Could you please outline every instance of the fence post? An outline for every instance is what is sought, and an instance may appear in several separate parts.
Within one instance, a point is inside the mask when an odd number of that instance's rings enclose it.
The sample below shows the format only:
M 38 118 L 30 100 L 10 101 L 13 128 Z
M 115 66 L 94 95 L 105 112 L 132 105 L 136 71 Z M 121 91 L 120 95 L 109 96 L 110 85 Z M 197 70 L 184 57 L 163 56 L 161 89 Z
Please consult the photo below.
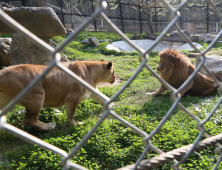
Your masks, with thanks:
M 65 28 L 64 18 L 62 5 L 62 1 L 60 0 L 61 11 L 62 15 L 62 22 Z
M 209 3 L 207 1 L 207 33 L 209 33 Z
M 156 27 L 156 32 L 158 32 L 157 23 L 157 16 L 156 7 L 157 9 L 156 4 L 157 4 L 156 0 L 155 1 L 155 15 Z
M 26 6 L 26 0 L 21 0 L 22 6 Z
M 140 32 L 143 33 L 142 27 L 141 14 L 141 8 L 139 4 L 139 14 L 140 26 Z
M 94 25 L 96 33 L 97 31 L 96 18 L 94 20 Z M 92 4 L 92 9 L 94 13 L 94 9 L 93 0 L 91 0 Z
M 182 14 L 181 14 L 180 17 L 180 27 L 182 30 L 182 22 L 181 24 L 182 20 L 181 22 L 182 16 L 181 18 Z M 181 2 L 181 1 L 182 0 L 179 0 L 179 6 Z M 181 11 L 180 9 L 180 14 L 181 12 Z
M 121 0 L 119 0 L 120 12 L 121 17 L 122 29 L 123 34 L 124 32 L 124 28 L 123 21 L 122 8 Z

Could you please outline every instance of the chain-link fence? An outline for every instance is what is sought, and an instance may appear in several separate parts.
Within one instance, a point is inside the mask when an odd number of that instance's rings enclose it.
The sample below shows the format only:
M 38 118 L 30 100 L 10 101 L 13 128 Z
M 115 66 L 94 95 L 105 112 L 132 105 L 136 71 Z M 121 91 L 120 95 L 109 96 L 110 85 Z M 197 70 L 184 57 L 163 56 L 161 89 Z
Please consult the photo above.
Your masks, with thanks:
M 170 23 L 170 18 L 168 17 L 171 11 L 165 7 L 161 0 L 148 0 L 150 7 L 146 8 L 144 4 L 142 5 L 141 1 L 137 0 L 108 0 L 107 3 L 107 8 L 104 12 L 111 21 L 123 32 L 137 33 L 150 32 L 150 26 L 147 14 L 146 16 L 144 11 L 150 10 L 151 20 L 155 32 L 158 33 L 163 31 L 166 26 Z M 0 2 L 6 2 L 19 7 L 24 6 L 39 6 L 41 5 L 53 8 L 57 15 L 60 19 L 63 24 L 66 28 L 77 29 L 85 20 L 89 18 L 90 14 L 95 11 L 96 6 L 96 0 L 42 0 L 41 4 L 34 0 L 0 0 Z M 211 5 L 205 0 L 195 0 L 194 2 L 192 1 L 187 2 L 186 4 L 180 11 L 182 15 L 177 22 L 181 29 L 187 30 L 192 34 L 211 33 L 215 34 L 219 32 L 218 25 L 220 18 L 216 14 L 213 9 Z M 105 23 L 101 18 L 97 17 L 86 27 L 86 30 L 103 31 L 112 31 Z M 171 0 L 171 5 L 176 7 L 184 0 Z M 215 0 L 217 8 L 222 12 L 222 4 L 218 1 Z M 170 33 L 176 29 L 173 28 L 168 31 Z
M 208 116 L 202 121 L 196 116 L 188 111 L 180 102 L 181 97 L 180 93 L 194 77 L 202 66 L 207 71 L 218 85 L 221 89 L 221 84 L 209 71 L 204 65 L 206 59 L 205 55 L 207 51 L 209 51 L 218 40 L 222 33 L 222 28 L 216 37 L 204 51 L 201 51 L 195 47 L 189 39 L 181 31 L 180 27 L 176 24 L 181 16 L 180 10 L 190 1 L 186 0 L 179 4 L 177 8 L 174 8 L 164 0 L 162 0 L 167 9 L 171 11 L 172 19 L 170 23 L 152 44 L 145 50 L 132 43 L 116 26 L 106 15 L 104 12 L 107 6 L 106 1 L 98 0 L 97 7 L 90 17 L 82 24 L 76 32 L 70 35 L 67 39 L 54 49 L 37 37 L 20 25 L 7 15 L 0 9 L 0 19 L 18 33 L 25 37 L 30 39 L 34 43 L 43 49 L 49 52 L 49 57 L 53 59 L 46 70 L 39 77 L 34 80 L 23 90 L 4 108 L 2 110 L 0 114 L 0 129 L 5 130 L 14 135 L 32 144 L 35 144 L 42 148 L 47 149 L 61 156 L 61 164 L 64 170 L 70 168 L 81 170 L 85 168 L 70 161 L 70 160 L 85 143 L 89 140 L 91 136 L 105 119 L 109 115 L 134 131 L 144 137 L 143 142 L 146 147 L 140 157 L 135 162 L 135 164 L 121 169 L 147 169 L 165 162 L 173 161 L 174 165 L 173 166 L 174 169 L 179 169 L 180 166 L 193 151 L 215 144 L 219 149 L 217 150 L 221 152 L 221 146 L 218 142 L 222 139 L 221 135 L 210 137 L 205 131 L 204 125 L 210 119 L 217 109 L 222 101 L 222 97 L 217 103 Z M 25 132 L 11 125 L 6 123 L 6 119 L 5 115 L 26 95 L 36 86 L 53 67 L 56 67 L 63 71 L 71 77 L 78 83 L 91 92 L 96 95 L 104 101 L 104 112 L 100 119 L 97 123 L 73 149 L 70 153 L 68 153 Z M 85 28 L 98 16 L 100 16 L 107 26 L 117 34 L 132 47 L 141 53 L 139 59 L 141 63 L 135 72 L 115 95 L 114 94 L 110 100 L 105 96 L 68 69 L 59 63 L 61 54 L 57 53 L 61 50 L 81 32 Z M 172 96 L 171 96 L 174 103 L 155 129 L 149 134 L 135 126 L 115 113 L 112 109 L 111 103 L 131 84 L 144 67 L 147 69 L 169 90 L 173 92 Z M 186 81 L 177 89 L 175 89 L 155 73 L 147 63 L 149 59 L 149 53 L 172 27 L 175 27 L 183 38 L 193 47 L 202 59 L 200 63 L 196 69 Z M 151 139 L 163 125 L 176 108 L 178 107 L 198 122 L 197 128 L 200 132 L 194 143 L 185 147 L 180 148 L 166 154 L 153 144 Z M 150 149 L 161 155 L 149 160 L 142 161 L 146 154 Z M 211 0 L 207 0 L 209 4 L 220 19 L 222 25 L 222 15 Z M 220 156 L 214 168 L 215 170 L 221 161 L 222 157 L 222 153 L 220 152 Z M 204 142 L 199 142 L 202 135 L 203 135 L 207 138 Z M 175 158 L 180 156 L 184 157 L 178 162 Z

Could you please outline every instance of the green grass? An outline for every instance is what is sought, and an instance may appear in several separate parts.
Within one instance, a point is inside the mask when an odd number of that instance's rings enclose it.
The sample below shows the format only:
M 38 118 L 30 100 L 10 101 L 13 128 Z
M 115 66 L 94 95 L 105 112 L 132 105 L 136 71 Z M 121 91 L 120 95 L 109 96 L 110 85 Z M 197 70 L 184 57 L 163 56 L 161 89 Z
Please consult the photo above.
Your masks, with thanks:
M 116 120 L 109 116 L 101 125 L 92 136 L 88 142 L 72 157 L 72 161 L 89 169 L 107 170 L 111 170 L 125 166 L 134 163 L 146 147 L 142 142 L 143 137 L 134 132 Z M 103 107 L 94 101 L 90 99 L 82 102 L 77 106 L 75 117 L 75 121 L 82 121 L 84 125 L 71 126 L 68 124 L 64 107 L 59 108 L 60 114 L 53 109 L 42 110 L 38 118 L 44 122 L 53 122 L 57 124 L 55 130 L 48 132 L 43 132 L 36 130 L 29 126 L 24 125 L 22 121 L 25 113 L 23 107 L 16 106 L 11 112 L 7 114 L 7 122 L 35 136 L 68 152 L 72 150 L 99 120 L 103 113 Z M 140 73 L 127 89 L 115 100 L 113 110 L 118 114 L 136 126 L 145 131 L 149 134 L 153 131 L 171 107 L 173 103 L 170 98 L 171 93 L 168 91 L 157 97 L 146 96 L 145 93 L 155 91 L 160 87 L 160 83 L 151 74 L 147 69 L 143 69 Z M 113 50 L 109 51 L 104 48 L 109 42 L 100 43 L 100 47 L 92 47 L 80 44 L 80 41 L 91 36 L 101 39 L 109 39 L 110 41 L 119 40 L 119 37 L 112 33 L 97 32 L 83 32 L 62 51 L 70 60 L 99 60 L 103 58 L 107 61 L 113 61 L 117 78 L 121 80 L 122 84 L 112 87 L 106 87 L 98 88 L 101 92 L 111 98 L 134 73 L 140 64 L 139 59 L 139 54 L 135 52 L 131 53 L 117 52 Z M 40 169 L 45 170 L 58 169 L 62 169 L 60 164 L 61 157 L 47 150 L 25 142 L 4 131 L 0 131 L 0 155 L 4 156 L 0 162 L 0 170 L 4 169 Z M 165 152 L 193 143 L 200 132 L 196 128 L 197 123 L 183 111 L 177 108 L 156 135 L 152 139 L 153 144 Z M 181 102 L 189 111 L 197 116 L 201 119 L 205 118 L 213 108 L 219 99 L 219 95 L 216 93 L 209 96 L 194 96 L 186 95 L 182 97 Z M 219 156 L 215 152 L 215 146 L 212 146 L 198 152 L 193 152 L 181 166 L 184 170 L 193 170 L 212 169 Z M 205 126 L 205 131 L 211 135 L 220 134 L 222 129 L 221 116 L 222 107 L 219 108 L 211 119 Z M 148 63 L 155 71 L 158 64 L 157 52 L 150 53 Z M 169 170 L 172 163 L 168 163 L 154 168 L 161 170 Z M 158 155 L 154 151 L 149 150 L 144 159 L 148 159 Z M 67 37 L 53 37 L 54 41 L 59 44 Z M 220 44 L 216 44 L 214 50 L 221 48 Z M 209 44 L 201 42 L 205 49 Z M 196 59 L 192 59 L 193 64 Z
M 12 37 L 12 34 L 0 34 L 0 38 L 5 38 Z

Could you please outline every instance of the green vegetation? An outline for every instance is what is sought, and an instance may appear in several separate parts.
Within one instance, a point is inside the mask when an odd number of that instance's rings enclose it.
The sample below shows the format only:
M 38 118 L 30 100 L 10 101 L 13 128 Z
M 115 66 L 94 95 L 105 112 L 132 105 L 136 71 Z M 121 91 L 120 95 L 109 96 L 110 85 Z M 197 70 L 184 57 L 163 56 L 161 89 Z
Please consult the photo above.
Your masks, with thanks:
M 134 163 L 138 158 L 145 148 L 142 142 L 144 138 L 126 127 L 116 120 L 108 117 L 101 125 L 92 136 L 90 140 L 72 157 L 72 161 L 93 170 L 110 170 L 118 168 Z M 57 124 L 55 130 L 48 132 L 42 132 L 23 124 L 24 108 L 17 106 L 7 115 L 7 122 L 35 136 L 68 152 L 79 143 L 86 134 L 97 122 L 103 113 L 102 106 L 90 99 L 82 102 L 78 105 L 75 116 L 75 121 L 82 121 L 84 125 L 71 126 L 68 124 L 64 107 L 58 108 L 59 112 L 54 109 L 46 109 L 41 111 L 39 119 L 44 122 L 53 122 Z M 143 69 L 132 83 L 116 100 L 113 109 L 115 112 L 130 122 L 148 133 L 152 132 L 170 108 L 173 103 L 170 98 L 170 92 L 167 92 L 157 97 L 151 97 L 145 96 L 145 93 L 154 91 L 160 87 L 160 83 L 151 74 L 147 69 Z M 103 59 L 114 62 L 116 77 L 122 81 L 121 85 L 109 87 L 109 86 L 99 88 L 100 91 L 109 97 L 112 97 L 134 73 L 140 64 L 139 59 L 139 54 L 136 52 L 130 53 L 111 51 L 104 49 L 108 42 L 102 42 L 98 48 L 80 44 L 80 41 L 91 36 L 98 38 L 98 40 L 107 39 L 112 41 L 119 40 L 118 35 L 111 33 L 97 32 L 83 32 L 62 51 L 71 60 L 98 60 Z M 19 169 L 58 170 L 62 169 L 60 164 L 61 157 L 58 155 L 34 145 L 29 144 L 19 139 L 4 131 L 0 131 L 0 155 L 4 156 L 0 162 L 0 170 L 11 169 Z M 197 124 L 194 120 L 181 110 L 177 108 L 169 119 L 152 139 L 153 144 L 165 152 L 193 143 L 200 132 L 195 128 Z M 219 99 L 219 95 L 216 93 L 210 96 L 195 96 L 185 95 L 180 101 L 189 111 L 203 119 L 209 114 Z M 201 151 L 192 153 L 181 167 L 185 170 L 193 170 L 212 169 L 218 158 L 218 154 L 215 151 L 215 146 L 210 146 L 209 148 Z M 221 116 L 221 106 L 205 127 L 206 132 L 212 135 L 220 134 L 222 129 Z M 150 53 L 148 63 L 155 71 L 158 64 L 157 52 Z M 155 168 L 161 170 L 169 170 L 172 163 L 168 163 Z M 158 155 L 154 151 L 149 150 L 144 159 L 148 159 Z M 53 37 L 53 40 L 59 44 L 67 37 Z M 222 45 L 217 43 L 215 47 L 221 49 Z M 204 48 L 209 44 L 205 43 Z
M 12 34 L 0 34 L 0 38 L 5 38 L 12 37 Z

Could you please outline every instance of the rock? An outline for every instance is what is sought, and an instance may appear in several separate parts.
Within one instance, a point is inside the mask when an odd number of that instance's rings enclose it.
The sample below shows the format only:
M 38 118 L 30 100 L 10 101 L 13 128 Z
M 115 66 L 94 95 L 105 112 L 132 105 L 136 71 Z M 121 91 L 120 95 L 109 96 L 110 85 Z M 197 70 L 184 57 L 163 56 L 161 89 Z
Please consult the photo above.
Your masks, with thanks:
M 85 39 L 81 41 L 81 44 L 89 44 L 89 40 L 87 39 Z
M 222 70 L 222 56 L 214 55 L 209 55 L 211 56 L 207 56 L 206 59 L 205 63 L 204 64 L 208 69 L 210 72 L 213 71 L 215 73 L 221 72 Z M 200 72 L 205 75 L 210 76 L 202 67 L 199 72 Z M 200 57 L 199 59 L 198 57 L 196 61 L 196 66 L 198 66 L 201 61 Z
M 182 30 L 183 33 L 188 37 L 190 37 L 191 36 L 189 32 L 186 30 Z
M 138 34 L 135 34 L 131 35 L 129 39 L 133 39 L 132 40 L 141 38 L 142 37 Z
M 81 44 L 89 44 L 91 46 L 99 46 L 99 41 L 94 37 L 90 37 L 87 39 L 85 39 L 81 41 Z
M 153 36 L 152 35 L 152 34 L 148 32 L 147 31 L 147 35 Z
M 88 40 L 89 41 L 89 45 L 94 46 L 99 46 L 99 41 L 94 37 L 89 37 Z
M 13 51 L 12 49 L 12 52 L 10 52 L 10 48 L 12 40 L 11 38 L 0 38 L 0 66 L 9 66 L 10 64 L 10 55 Z M 51 40 L 50 41 L 50 45 L 54 48 L 56 48 L 57 45 Z M 62 62 L 63 61 L 65 62 L 69 60 L 65 57 L 67 56 L 63 56 L 62 58 Z M 38 48 L 37 46 L 36 48 Z M 29 42 L 28 43 L 29 45 Z
M 66 56 L 67 55 L 63 55 L 61 58 L 61 62 L 69 62 L 69 61 Z
M 130 36 L 129 39 L 136 39 L 136 35 L 134 34 Z
M 204 41 L 204 40 L 206 36 L 202 34 L 202 35 L 199 36 L 199 40 Z
M 40 38 L 48 44 L 51 44 L 49 36 L 57 36 L 66 35 L 66 31 L 64 27 L 57 16 L 52 8 L 48 7 L 29 7 L 9 8 L 3 7 L 3 11 L 23 26 L 31 32 Z M 17 33 L 13 32 L 15 31 L 9 27 L 4 23 L 0 20 L 0 33 L 13 33 L 12 41 L 10 51 L 10 65 L 21 64 L 43 64 L 45 65 L 49 63 L 49 54 L 45 51 L 34 44 L 28 39 L 23 37 Z
M 212 42 L 214 38 L 210 35 L 212 34 L 207 33 L 204 40 L 205 43 L 210 42 Z
M 170 34 L 170 37 L 175 37 L 173 38 L 177 37 L 180 37 L 179 33 L 176 31 L 172 31 L 174 32 Z
M 13 39 L 11 44 L 10 57 L 10 63 L 11 65 L 24 64 L 35 64 L 46 65 L 49 63 L 49 59 L 48 58 L 49 54 L 36 45 L 31 42 L 30 39 L 28 39 L 24 37 L 18 35 L 18 36 L 13 35 Z
M 3 7 L 3 11 L 23 26 L 27 29 L 34 34 L 38 36 L 57 36 L 66 35 L 66 31 L 64 27 L 61 22 L 52 8 L 48 7 L 27 7 L 11 8 L 7 8 Z M 0 32 L 6 34 L 13 33 L 14 31 L 13 29 L 9 27 L 4 23 L 0 20 Z
M 10 55 L 9 51 L 10 53 L 10 49 L 11 41 L 12 41 L 11 38 L 0 38 L 0 66 L 9 66 L 10 64 Z

